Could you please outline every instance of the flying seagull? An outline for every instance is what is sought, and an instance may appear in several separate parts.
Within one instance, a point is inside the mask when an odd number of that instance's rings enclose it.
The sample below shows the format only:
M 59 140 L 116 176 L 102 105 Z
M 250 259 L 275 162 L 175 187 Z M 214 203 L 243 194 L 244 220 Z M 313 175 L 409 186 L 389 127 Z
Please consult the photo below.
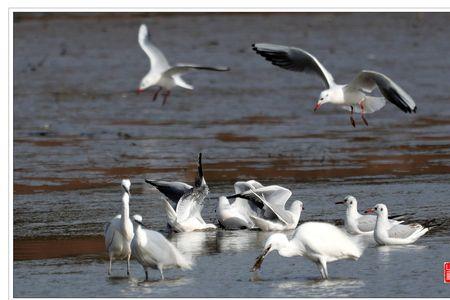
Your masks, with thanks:
M 139 29 L 138 40 L 141 47 L 149 58 L 151 67 L 148 73 L 141 80 L 137 93 L 139 94 L 151 86 L 159 86 L 153 97 L 153 101 L 155 101 L 161 91 L 164 98 L 163 105 L 165 104 L 171 92 L 171 89 L 177 86 L 186 89 L 192 90 L 194 87 L 185 82 L 181 76 L 183 74 L 192 70 L 224 71 L 229 71 L 229 68 L 224 66 L 216 66 L 212 67 L 193 64 L 178 64 L 172 67 L 162 52 L 151 42 L 146 25 L 142 24 Z
M 388 77 L 381 73 L 373 71 L 365 70 L 360 71 L 357 75 L 350 83 L 342 85 L 336 84 L 333 77 L 315 57 L 306 51 L 299 48 L 265 43 L 252 44 L 253 50 L 275 65 L 285 69 L 298 72 L 313 73 L 319 76 L 325 84 L 325 89 L 320 94 L 320 98 L 314 108 L 315 112 L 325 103 L 331 103 L 342 106 L 346 110 L 350 111 L 350 117 L 351 123 L 355 128 L 355 122 L 353 116 L 354 113 L 360 113 L 364 123 L 368 126 L 365 115 L 379 110 L 385 105 L 387 100 L 394 104 L 401 110 L 406 113 L 416 112 L 417 107 L 411 96 L 407 94 L 404 90 Z M 375 97 L 370 95 L 377 87 L 384 97 Z

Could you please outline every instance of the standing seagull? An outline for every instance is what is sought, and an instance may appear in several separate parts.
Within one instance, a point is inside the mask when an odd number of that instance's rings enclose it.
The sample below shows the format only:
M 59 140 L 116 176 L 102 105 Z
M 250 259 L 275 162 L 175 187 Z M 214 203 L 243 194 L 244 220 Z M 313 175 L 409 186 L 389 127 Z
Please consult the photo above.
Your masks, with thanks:
M 326 89 L 321 92 L 320 98 L 315 106 L 314 111 L 318 110 L 324 103 L 331 103 L 342 106 L 346 110 L 350 111 L 350 117 L 351 123 L 355 128 L 355 122 L 353 116 L 353 112 L 360 113 L 364 124 L 369 125 L 364 115 L 380 110 L 386 103 L 385 98 L 406 113 L 416 112 L 417 106 L 411 97 L 393 81 L 385 75 L 374 71 L 362 70 L 349 84 L 341 85 L 335 83 L 333 77 L 315 57 L 306 51 L 299 48 L 264 43 L 260 43 L 251 45 L 255 51 L 273 64 L 282 68 L 293 71 L 310 73 L 314 73 L 322 79 L 325 85 Z M 377 87 L 384 97 L 375 97 L 367 95 Z
M 148 280 L 148 268 L 158 269 L 161 275 L 161 279 L 164 280 L 163 269 L 171 267 L 178 267 L 184 269 L 191 269 L 192 265 L 192 260 L 180 253 L 178 249 L 161 234 L 159 232 L 143 228 L 142 217 L 139 215 L 133 215 L 133 223 L 135 235 L 131 243 L 132 254 L 143 267 L 145 272 L 146 280 Z
M 421 225 L 416 223 L 410 224 L 405 225 L 401 224 L 390 226 L 388 218 L 388 210 L 385 204 L 378 204 L 372 208 L 367 209 L 365 213 L 376 212 L 377 218 L 374 233 L 374 238 L 376 242 L 380 245 L 402 245 L 409 244 L 413 243 L 430 230 L 425 228 Z
M 202 154 L 199 152 L 198 159 L 198 171 L 195 183 L 193 187 L 187 184 L 180 182 L 176 182 L 158 181 L 146 179 L 145 182 L 154 186 L 170 200 L 173 204 L 164 199 L 165 208 L 168 219 L 168 223 L 175 231 L 182 232 L 187 232 L 197 230 L 213 229 L 217 227 L 213 224 L 207 224 L 200 215 L 204 205 L 204 200 L 209 193 L 209 189 L 204 178 L 202 166 Z
M 331 262 L 343 259 L 348 259 L 357 260 L 362 254 L 366 245 L 364 245 L 352 239 L 343 231 L 337 227 L 331 224 L 319 222 L 306 222 L 299 226 L 290 241 L 284 233 L 276 233 L 270 236 L 265 243 L 264 250 L 257 259 L 251 271 L 259 270 L 265 257 L 273 250 L 277 250 L 280 255 L 285 257 L 302 256 L 310 260 L 316 264 L 319 269 L 323 279 L 328 279 L 327 262 Z
M 125 191 L 122 198 L 122 214 L 116 215 L 105 227 L 104 236 L 105 234 L 105 244 L 109 257 L 109 262 L 108 275 L 111 275 L 112 261 L 115 259 L 127 259 L 127 275 L 130 276 L 130 259 L 131 253 L 130 244 L 133 237 L 133 225 L 129 217 L 129 200 L 131 183 L 129 179 L 124 179 L 122 182 L 122 187 Z
M 347 206 L 346 213 L 345 221 L 344 221 L 347 232 L 354 235 L 362 234 L 365 235 L 372 235 L 376 224 L 376 216 L 372 215 L 363 215 L 359 213 L 357 207 L 358 203 L 355 197 L 348 195 L 343 201 L 339 201 L 334 204 L 344 204 Z M 391 227 L 398 224 L 404 222 L 393 219 L 389 219 L 387 225 Z M 395 217 L 397 218 L 404 217 L 400 215 Z
M 297 227 L 303 207 L 303 203 L 299 200 L 293 201 L 289 209 L 285 208 L 286 203 L 292 194 L 291 191 L 283 187 L 274 185 L 264 187 L 247 191 L 227 197 L 230 198 L 235 198 L 237 197 L 249 200 L 258 207 L 263 210 L 263 214 L 259 216 L 251 215 L 250 217 L 257 227 L 264 231 L 275 231 L 290 230 Z
M 159 93 L 162 91 L 162 95 L 164 96 L 163 105 L 165 104 L 171 92 L 171 89 L 177 86 L 186 89 L 193 90 L 193 86 L 188 84 L 182 79 L 181 75 L 189 71 L 194 70 L 225 71 L 229 71 L 229 67 L 219 66 L 213 67 L 190 64 L 178 64 L 174 66 L 170 66 L 165 56 L 154 44 L 150 42 L 150 36 L 148 33 L 146 25 L 142 24 L 139 29 L 138 40 L 141 47 L 148 57 L 149 57 L 151 68 L 141 81 L 137 92 L 138 94 L 142 92 L 146 89 L 154 85 L 159 86 L 153 97 L 154 102 L 157 98 Z

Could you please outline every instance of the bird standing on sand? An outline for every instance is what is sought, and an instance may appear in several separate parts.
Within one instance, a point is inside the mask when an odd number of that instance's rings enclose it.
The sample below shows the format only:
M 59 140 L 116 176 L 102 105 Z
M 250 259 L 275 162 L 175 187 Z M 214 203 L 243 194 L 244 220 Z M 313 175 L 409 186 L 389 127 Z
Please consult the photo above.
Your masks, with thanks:
M 354 113 L 360 113 L 364 124 L 369 125 L 364 115 L 380 110 L 386 103 L 386 99 L 395 105 L 401 110 L 406 113 L 416 112 L 417 106 L 411 97 L 393 81 L 384 74 L 373 71 L 364 70 L 360 72 L 350 83 L 342 85 L 336 84 L 333 77 L 315 57 L 306 51 L 299 48 L 264 43 L 252 44 L 254 51 L 275 65 L 288 70 L 300 72 L 313 73 L 319 76 L 324 82 L 326 89 L 321 92 L 320 98 L 314 108 L 316 112 L 324 103 L 330 103 L 341 106 L 350 112 L 350 118 L 352 126 L 355 127 L 355 122 L 353 116 Z M 369 96 L 368 94 L 373 92 L 376 86 L 384 97 L 379 97 Z
M 186 89 L 193 90 L 194 87 L 185 82 L 181 76 L 183 74 L 192 70 L 224 71 L 229 71 L 229 68 L 224 66 L 216 66 L 212 67 L 193 64 L 178 64 L 172 67 L 162 52 L 151 42 L 146 25 L 142 24 L 139 29 L 138 40 L 141 47 L 149 58 L 151 67 L 149 71 L 142 79 L 137 92 L 138 94 L 142 92 L 146 89 L 152 86 L 159 86 L 153 97 L 153 101 L 155 101 L 161 91 L 164 98 L 163 105 L 165 104 L 173 88 L 177 86 Z
M 133 225 L 129 217 L 129 203 L 131 183 L 129 179 L 124 179 L 121 184 L 124 191 L 122 199 L 122 214 L 116 215 L 110 222 L 106 224 L 104 233 L 106 250 L 107 250 L 109 258 L 109 262 L 108 275 L 111 275 L 112 261 L 115 259 L 127 259 L 127 275 L 130 276 L 130 259 L 131 253 L 130 244 L 134 235 L 133 230 Z

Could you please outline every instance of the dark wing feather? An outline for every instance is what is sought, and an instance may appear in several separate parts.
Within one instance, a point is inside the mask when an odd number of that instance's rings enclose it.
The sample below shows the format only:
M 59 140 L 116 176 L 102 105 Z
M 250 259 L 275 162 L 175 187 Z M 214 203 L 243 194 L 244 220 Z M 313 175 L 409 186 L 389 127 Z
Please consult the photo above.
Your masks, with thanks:
M 409 94 L 408 94 L 399 86 L 393 81 L 385 75 L 377 72 L 371 71 L 363 70 L 346 86 L 349 88 L 361 90 L 367 92 L 371 92 L 377 86 L 384 97 L 389 101 L 395 105 L 405 113 L 409 113 L 416 112 L 417 107 L 414 101 Z
M 306 51 L 299 48 L 264 43 L 252 44 L 253 51 L 255 51 L 273 64 L 282 68 L 293 71 L 317 74 L 323 81 L 327 89 L 334 85 L 334 80 L 332 76 L 315 57 Z

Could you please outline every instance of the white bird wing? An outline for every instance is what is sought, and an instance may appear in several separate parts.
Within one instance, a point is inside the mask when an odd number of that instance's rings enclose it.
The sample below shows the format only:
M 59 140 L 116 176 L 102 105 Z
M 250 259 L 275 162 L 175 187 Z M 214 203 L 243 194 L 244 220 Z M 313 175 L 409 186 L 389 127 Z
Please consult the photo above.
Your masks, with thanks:
M 105 246 L 108 252 L 111 245 L 116 234 L 118 234 L 122 237 L 120 230 L 121 215 L 120 214 L 115 216 L 112 220 L 105 225 L 104 232 L 105 242 Z
M 193 70 L 198 70 L 219 71 L 230 71 L 229 67 L 223 66 L 205 66 L 193 64 L 177 64 L 176 66 L 172 67 L 171 67 L 164 72 L 164 75 L 169 76 L 180 75 Z
M 179 201 L 176 208 L 177 220 L 179 223 L 187 220 L 193 217 L 198 218 L 202 209 L 203 209 L 204 200 L 208 193 L 208 189 L 206 185 L 206 189 L 202 187 L 203 188 L 194 188 L 189 192 L 184 195 Z
M 163 235 L 158 232 L 151 230 L 143 229 L 146 235 L 147 241 L 146 245 L 140 251 L 143 258 L 149 259 L 158 263 L 170 266 L 171 265 L 183 265 L 186 259 L 172 243 L 166 239 Z
M 368 93 L 372 92 L 376 87 L 378 87 L 382 95 L 389 101 L 395 105 L 400 109 L 406 113 L 416 112 L 416 105 L 414 101 L 409 94 L 408 94 L 399 86 L 393 81 L 384 74 L 372 71 L 362 70 L 347 86 L 346 84 L 345 89 L 349 88 L 359 90 Z
M 242 198 L 238 197 L 237 197 L 233 203 L 232 206 L 239 210 L 241 212 L 245 212 L 250 215 L 253 215 L 257 213 L 257 206 L 252 202 Z M 258 182 L 254 181 L 249 181 L 245 182 L 243 181 L 239 181 L 234 184 L 234 189 L 236 194 L 238 194 L 251 190 L 255 190 L 254 183 L 258 183 L 260 185 Z
M 150 42 L 150 36 L 148 33 L 147 26 L 144 24 L 142 24 L 139 29 L 138 40 L 141 47 L 146 54 L 149 58 L 151 66 L 151 71 L 161 72 L 161 73 L 170 68 L 170 66 L 165 56 L 154 44 Z
M 333 77 L 317 59 L 313 55 L 302 49 L 293 47 L 272 44 L 264 43 L 252 44 L 254 52 L 255 51 L 273 64 L 282 68 L 293 71 L 311 73 L 317 74 L 323 81 L 327 89 L 335 85 Z
M 282 221 L 283 223 L 288 224 L 292 221 L 292 217 L 290 213 L 286 210 L 285 205 L 288 200 L 293 193 L 289 190 L 280 186 L 273 185 L 249 191 L 259 197 L 266 207 Z
M 374 230 L 376 222 L 376 216 L 372 215 L 361 215 L 357 220 L 357 225 L 359 230 L 363 232 L 369 232 Z
M 365 96 L 364 105 L 364 112 L 365 114 L 369 114 L 377 111 L 384 107 L 386 103 L 386 101 L 384 97 L 379 97 Z M 361 113 L 362 111 L 359 105 L 353 105 L 353 111 L 356 113 Z M 351 107 L 349 106 L 343 106 L 344 110 L 351 111 Z
M 419 224 L 415 223 L 416 224 L 407 224 L 409 225 L 398 224 L 393 226 L 388 230 L 388 234 L 390 238 L 396 238 L 403 239 L 407 238 L 417 231 L 423 229 L 423 228 L 424 227 Z

